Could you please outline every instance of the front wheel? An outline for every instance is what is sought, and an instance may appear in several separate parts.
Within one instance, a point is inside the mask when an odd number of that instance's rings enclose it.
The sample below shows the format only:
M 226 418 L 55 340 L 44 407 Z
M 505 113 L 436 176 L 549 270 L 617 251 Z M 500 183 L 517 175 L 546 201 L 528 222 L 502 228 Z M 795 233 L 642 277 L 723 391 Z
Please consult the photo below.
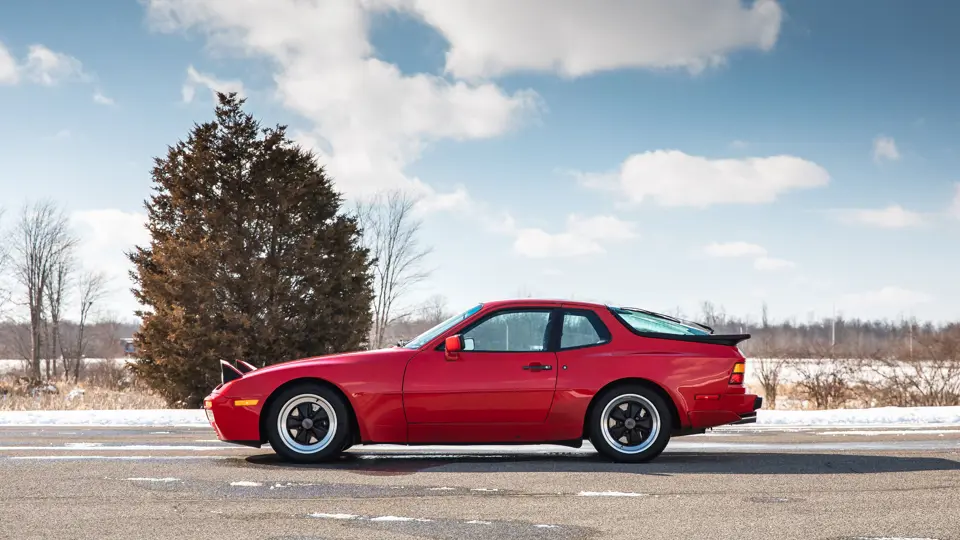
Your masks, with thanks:
M 627 385 L 609 389 L 599 396 L 591 412 L 589 421 L 591 442 L 598 451 L 607 457 L 619 462 L 637 463 L 651 460 L 660 454 L 668 443 L 673 426 L 668 406 L 658 394 L 642 386 Z
M 267 419 L 268 440 L 275 451 L 284 459 L 299 463 L 315 463 L 329 460 L 339 455 L 349 437 L 350 425 L 347 406 L 338 394 L 325 386 L 313 383 L 306 383 L 294 386 L 283 391 L 272 402 Z

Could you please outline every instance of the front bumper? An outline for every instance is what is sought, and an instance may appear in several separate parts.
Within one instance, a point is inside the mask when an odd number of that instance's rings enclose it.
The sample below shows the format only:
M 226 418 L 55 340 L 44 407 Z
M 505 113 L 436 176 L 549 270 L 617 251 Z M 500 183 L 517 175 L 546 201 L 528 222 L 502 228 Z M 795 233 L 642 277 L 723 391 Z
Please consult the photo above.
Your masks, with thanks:
M 215 391 L 203 401 L 207 418 L 217 435 L 218 439 L 227 442 L 259 447 L 263 441 L 260 431 L 260 412 L 263 405 L 260 399 L 255 406 L 245 405 L 237 405 L 238 399 L 227 396 L 220 392 Z

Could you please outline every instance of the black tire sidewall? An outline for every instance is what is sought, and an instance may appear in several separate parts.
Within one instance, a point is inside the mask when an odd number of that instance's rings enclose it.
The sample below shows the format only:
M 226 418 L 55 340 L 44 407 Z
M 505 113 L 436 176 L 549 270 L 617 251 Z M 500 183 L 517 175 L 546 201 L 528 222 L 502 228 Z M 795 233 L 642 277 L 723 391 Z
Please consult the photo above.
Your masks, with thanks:
M 606 457 L 618 462 L 638 463 L 652 460 L 664 450 L 669 441 L 673 428 L 670 410 L 663 398 L 656 392 L 644 386 L 638 385 L 624 385 L 605 390 L 597 399 L 589 415 L 589 423 L 588 430 L 591 442 L 598 452 Z M 636 454 L 625 454 L 612 447 L 605 439 L 600 430 L 600 418 L 605 407 L 613 400 L 625 394 L 635 394 L 643 397 L 650 401 L 657 410 L 660 420 L 660 431 L 654 443 L 648 449 Z
M 326 461 L 338 456 L 349 439 L 351 429 L 350 412 L 343 399 L 338 393 L 323 385 L 312 383 L 302 383 L 283 390 L 273 400 L 267 412 L 267 430 L 268 440 L 275 452 L 281 457 L 286 460 L 299 463 L 314 463 Z M 312 394 L 320 396 L 328 402 L 334 410 L 337 422 L 337 430 L 333 438 L 323 450 L 313 453 L 305 454 L 288 447 L 284 442 L 278 430 L 278 417 L 283 408 L 290 400 L 305 394 Z

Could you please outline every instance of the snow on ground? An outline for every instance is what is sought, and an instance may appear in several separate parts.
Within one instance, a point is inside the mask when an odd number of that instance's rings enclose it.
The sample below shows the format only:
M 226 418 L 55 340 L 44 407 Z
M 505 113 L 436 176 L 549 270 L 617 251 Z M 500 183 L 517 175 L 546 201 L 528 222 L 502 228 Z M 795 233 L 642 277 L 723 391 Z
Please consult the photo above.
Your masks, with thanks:
M 790 426 L 893 426 L 916 425 L 960 425 L 960 405 L 950 407 L 884 407 L 865 409 L 844 409 L 813 411 L 763 410 L 758 411 L 757 425 Z
M 758 410 L 758 422 L 751 426 L 776 428 L 781 427 L 814 426 L 863 427 L 944 426 L 960 426 L 960 406 L 947 407 L 887 407 L 867 409 L 845 409 L 814 411 Z M 154 410 L 81 410 L 59 411 L 0 411 L 0 426 L 125 426 L 138 427 L 147 426 L 204 427 L 209 425 L 203 410 L 158 409 Z

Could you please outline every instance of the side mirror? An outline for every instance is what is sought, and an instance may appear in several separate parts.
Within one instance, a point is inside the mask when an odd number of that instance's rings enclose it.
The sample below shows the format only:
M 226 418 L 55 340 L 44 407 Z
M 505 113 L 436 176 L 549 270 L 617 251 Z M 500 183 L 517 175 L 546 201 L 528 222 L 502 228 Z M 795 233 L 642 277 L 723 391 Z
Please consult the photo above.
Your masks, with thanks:
M 464 349 L 464 344 L 462 335 L 457 335 L 447 337 L 444 342 L 445 356 L 449 362 L 458 358 L 458 353 Z

